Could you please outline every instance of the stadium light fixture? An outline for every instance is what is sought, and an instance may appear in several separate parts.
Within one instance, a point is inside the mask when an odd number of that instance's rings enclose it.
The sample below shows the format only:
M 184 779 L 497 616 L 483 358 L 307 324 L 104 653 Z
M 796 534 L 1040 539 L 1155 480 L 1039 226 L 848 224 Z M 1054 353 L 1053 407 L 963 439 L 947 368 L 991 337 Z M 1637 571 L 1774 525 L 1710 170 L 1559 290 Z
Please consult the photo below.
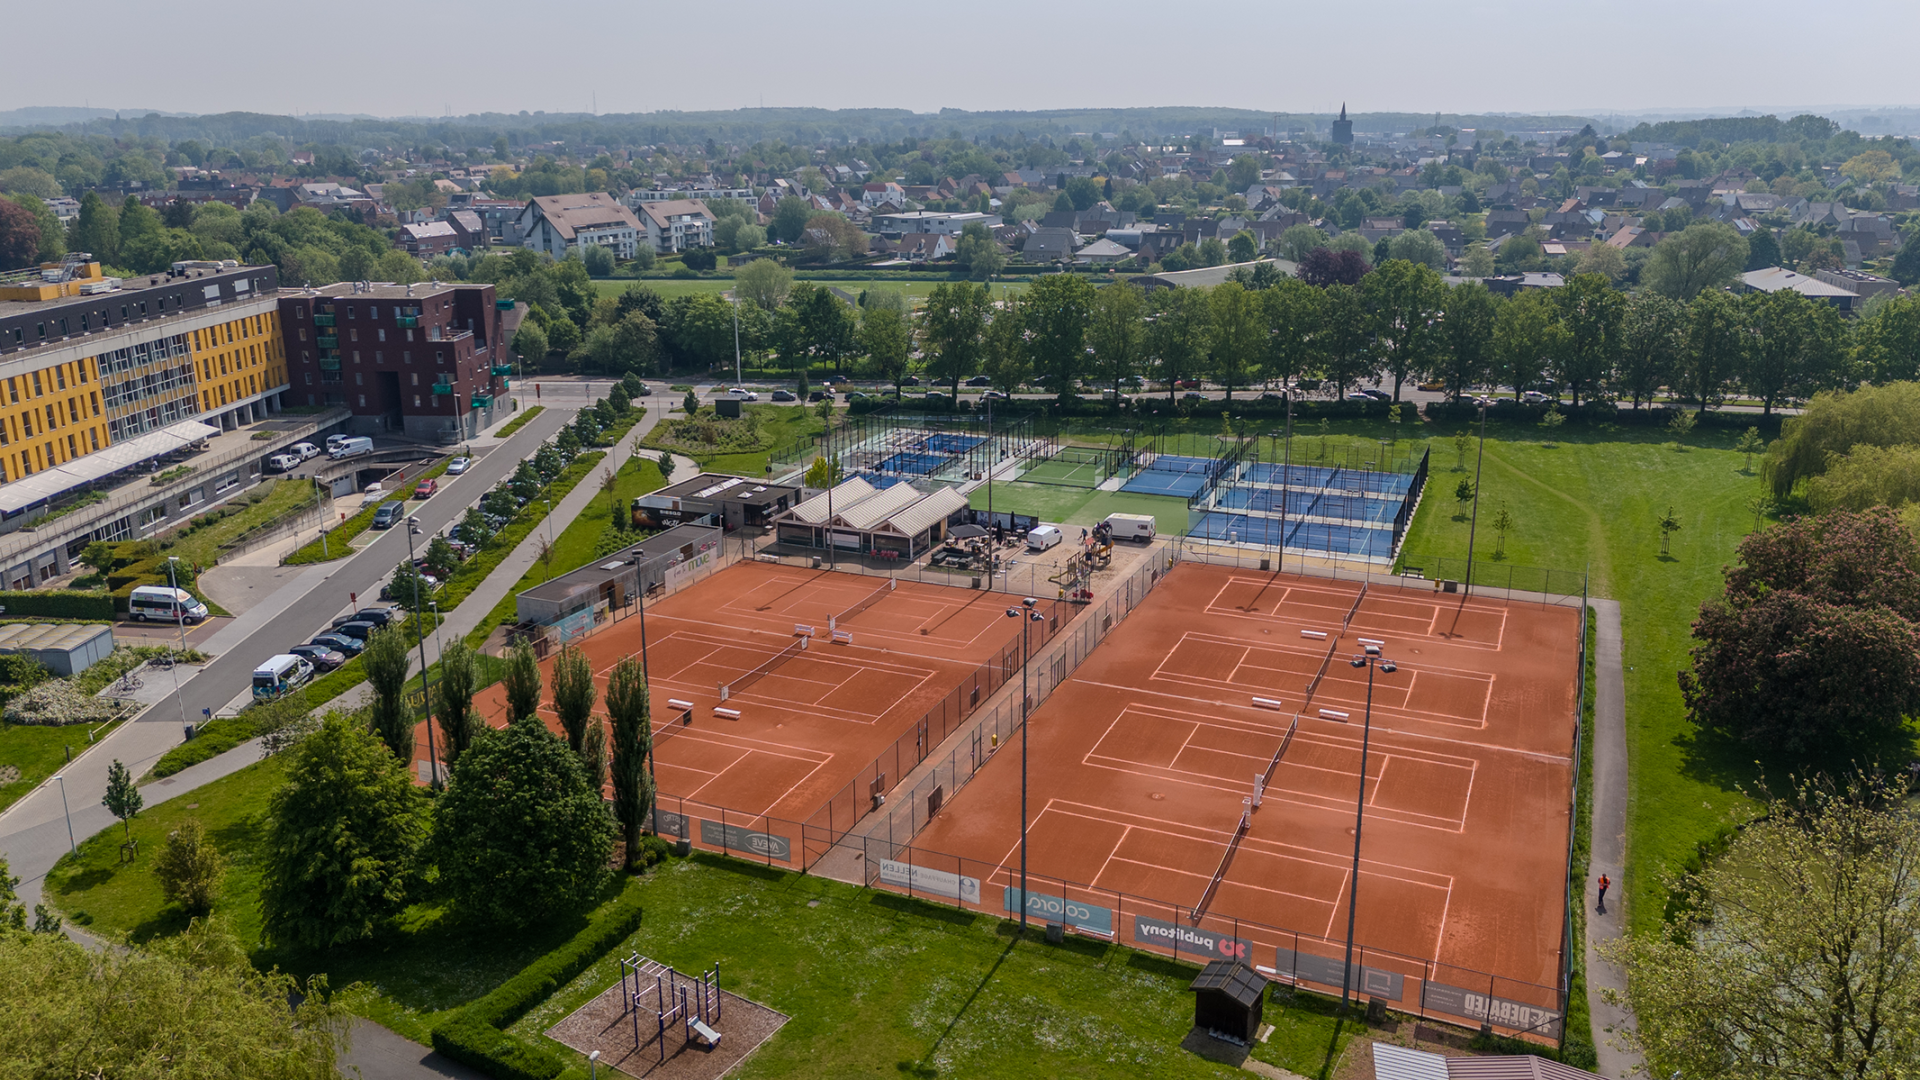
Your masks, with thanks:
M 1028 723 L 1030 712 L 1030 701 L 1028 673 L 1031 657 L 1029 633 L 1033 624 L 1045 621 L 1046 616 L 1037 610 L 1037 598 L 1027 597 L 1022 600 L 1022 607 L 1009 607 L 1006 612 L 1007 617 L 1021 620 L 1022 659 L 1021 782 L 1020 820 L 1020 907 L 1021 933 L 1025 933 L 1028 921 L 1028 844 Z
M 1354 850 L 1349 888 L 1349 921 L 1343 970 L 1342 1001 L 1343 1011 L 1350 1008 L 1360 860 L 1361 838 L 1366 798 L 1366 770 L 1370 747 L 1371 704 L 1375 670 L 1390 674 L 1398 670 L 1394 661 L 1381 655 L 1380 645 L 1368 643 L 1363 654 L 1356 654 L 1350 662 L 1354 668 L 1368 668 L 1368 677 L 1356 814 Z

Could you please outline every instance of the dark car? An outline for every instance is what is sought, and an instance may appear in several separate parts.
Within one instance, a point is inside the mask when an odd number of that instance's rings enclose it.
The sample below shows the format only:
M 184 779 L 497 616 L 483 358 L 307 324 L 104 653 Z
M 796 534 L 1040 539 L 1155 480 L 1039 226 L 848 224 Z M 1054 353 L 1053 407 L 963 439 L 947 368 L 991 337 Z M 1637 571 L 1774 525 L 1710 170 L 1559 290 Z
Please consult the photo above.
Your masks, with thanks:
M 814 390 L 809 393 L 808 401 L 812 403 L 817 403 L 822 401 L 831 400 L 833 395 L 830 391 Z
M 1390 394 L 1383 390 L 1375 389 L 1367 389 L 1362 391 L 1372 398 L 1379 401 L 1389 402 L 1393 399 Z
M 822 381 L 829 386 L 836 386 L 845 384 L 850 381 L 846 376 L 837 374 L 828 376 Z
M 397 609 L 386 607 L 371 607 L 354 612 L 355 619 L 372 622 L 376 625 L 384 627 L 400 616 Z
M 963 385 L 970 387 L 987 387 L 991 385 L 991 381 L 989 377 L 984 375 L 978 375 L 966 380 Z
M 365 641 L 335 633 L 317 635 L 309 644 L 336 650 L 349 657 L 356 656 L 365 648 Z
M 373 632 L 381 628 L 369 621 L 353 620 L 335 626 L 332 632 L 336 635 L 350 637 L 364 642 Z
M 774 402 L 796 402 L 797 396 L 792 392 L 783 389 L 772 391 L 771 400 Z
M 318 671 L 324 672 L 334 670 L 346 662 L 347 658 L 345 654 L 330 648 L 318 645 L 300 645 L 289 648 L 288 653 L 308 659 Z
M 386 529 L 391 527 L 402 519 L 406 511 L 404 504 L 399 502 L 388 502 L 383 504 L 376 510 L 371 526 L 376 529 Z
M 649 396 L 652 392 L 651 387 L 645 384 L 641 384 L 634 392 L 632 396 Z
M 903 377 L 900 381 L 900 386 L 920 386 L 920 380 L 917 376 L 909 374 Z

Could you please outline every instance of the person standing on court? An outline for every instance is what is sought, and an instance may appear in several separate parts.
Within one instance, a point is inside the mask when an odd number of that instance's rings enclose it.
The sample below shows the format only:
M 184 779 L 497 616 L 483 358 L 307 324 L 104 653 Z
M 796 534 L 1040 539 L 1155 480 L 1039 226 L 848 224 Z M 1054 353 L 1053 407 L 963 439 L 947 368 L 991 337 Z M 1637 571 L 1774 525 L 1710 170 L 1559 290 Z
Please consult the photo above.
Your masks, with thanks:
M 1603 872 L 1598 879 L 1598 913 L 1606 914 L 1605 901 L 1606 894 L 1611 884 L 1610 878 Z

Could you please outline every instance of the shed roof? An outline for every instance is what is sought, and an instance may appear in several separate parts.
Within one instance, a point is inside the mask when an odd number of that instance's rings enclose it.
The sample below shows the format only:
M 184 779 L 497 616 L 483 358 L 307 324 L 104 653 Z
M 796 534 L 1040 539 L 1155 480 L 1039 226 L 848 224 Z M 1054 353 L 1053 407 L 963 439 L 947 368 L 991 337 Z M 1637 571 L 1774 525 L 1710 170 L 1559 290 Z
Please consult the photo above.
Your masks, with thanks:
M 79 649 L 103 634 L 111 636 L 113 628 L 108 624 L 66 623 L 53 624 L 41 623 L 8 623 L 0 626 L 0 652 Z
M 1266 979 L 1252 968 L 1239 961 L 1222 959 L 1213 961 L 1206 965 L 1190 986 L 1192 991 L 1214 991 L 1224 993 L 1243 1005 L 1249 1006 L 1258 1001 L 1266 986 Z
M 809 524 L 820 525 L 828 521 L 830 504 L 834 515 L 843 516 L 852 507 L 862 500 L 872 498 L 878 490 L 859 477 L 854 477 L 827 491 L 800 502 L 789 511 L 794 517 Z
M 871 498 L 863 499 L 848 510 L 836 506 L 838 520 L 848 528 L 865 531 L 875 528 L 923 498 L 922 493 L 907 484 L 897 484 L 888 487 Z
M 950 487 L 943 487 L 921 500 L 911 505 L 893 516 L 888 523 L 892 530 L 905 536 L 915 536 L 929 528 L 937 521 L 945 519 L 968 505 L 967 497 Z

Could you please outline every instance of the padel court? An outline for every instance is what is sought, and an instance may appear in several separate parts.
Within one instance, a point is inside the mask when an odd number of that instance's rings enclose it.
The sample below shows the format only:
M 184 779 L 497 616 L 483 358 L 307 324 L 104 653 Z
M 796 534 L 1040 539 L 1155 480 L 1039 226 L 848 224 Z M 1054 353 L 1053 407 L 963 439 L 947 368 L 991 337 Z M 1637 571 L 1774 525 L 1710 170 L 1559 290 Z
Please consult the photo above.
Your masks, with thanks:
M 1196 957 L 1238 951 L 1260 966 L 1337 993 L 1343 970 L 1368 673 L 1348 662 L 1371 639 L 1398 668 L 1374 673 L 1357 912 L 1355 980 L 1368 995 L 1446 1015 L 1487 1017 L 1514 1031 L 1558 1022 L 1580 623 L 1576 608 L 1507 602 L 1182 562 L 1031 717 L 1028 911 L 1064 910 L 1067 924 L 1129 944 L 1163 948 L 1178 940 Z M 932 821 L 901 860 L 975 880 L 988 909 L 1018 911 L 1020 747 L 1009 743 Z
M 919 730 L 931 712 L 969 708 L 1018 669 L 1019 625 L 1004 617 L 1006 596 L 919 582 L 745 561 L 648 607 L 645 621 L 660 831 L 801 865 L 799 822 L 829 824 L 824 809 L 837 800 L 843 830 L 863 811 L 876 758 L 900 742 L 929 751 L 942 732 Z M 642 620 L 630 617 L 582 640 L 599 691 L 594 715 L 604 717 L 607 677 L 619 659 L 641 651 Z M 505 725 L 505 690 L 496 684 L 476 697 L 476 706 L 493 727 Z M 542 661 L 542 717 L 555 733 L 563 731 L 551 705 L 553 656 Z M 904 768 L 884 766 L 883 789 L 897 783 Z

